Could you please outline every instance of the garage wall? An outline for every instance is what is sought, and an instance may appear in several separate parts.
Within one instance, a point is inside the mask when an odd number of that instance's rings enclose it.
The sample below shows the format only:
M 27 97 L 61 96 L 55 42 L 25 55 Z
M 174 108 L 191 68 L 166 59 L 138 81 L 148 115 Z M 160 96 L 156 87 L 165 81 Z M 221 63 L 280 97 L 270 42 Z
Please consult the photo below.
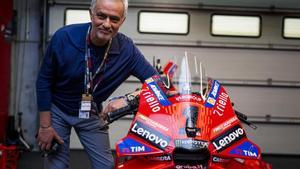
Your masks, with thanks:
M 249 130 L 249 137 L 259 144 L 264 152 L 268 153 L 283 154 L 300 154 L 300 149 L 291 145 L 297 145 L 300 140 L 300 136 L 295 133 L 299 130 L 300 107 L 298 103 L 300 92 L 300 40 L 289 40 L 281 38 L 281 25 L 283 16 L 287 15 L 292 16 L 296 16 L 300 13 L 280 13 L 260 12 L 217 10 L 210 10 L 170 8 L 167 9 L 163 8 L 130 6 L 129 13 L 121 31 L 133 38 L 137 45 L 151 63 L 153 57 L 164 59 L 169 56 L 182 56 L 185 51 L 191 52 L 200 58 L 204 63 L 209 76 L 219 80 L 224 84 L 230 95 L 238 110 L 247 114 L 260 128 L 256 131 Z M 141 10 L 170 11 L 179 11 L 188 12 L 191 17 L 190 34 L 186 36 L 178 35 L 163 35 L 141 34 L 137 32 L 137 13 Z M 256 14 L 261 15 L 263 21 L 262 34 L 260 38 L 250 38 L 214 37 L 210 35 L 210 18 L 213 13 Z M 63 25 L 63 15 L 66 7 L 83 8 L 88 8 L 87 2 L 82 5 L 58 4 L 49 5 L 48 32 L 48 40 L 57 29 Z M 124 119 L 112 125 L 110 129 L 111 145 L 113 148 L 115 142 L 128 132 L 124 129 L 129 127 L 130 120 Z M 139 84 L 135 78 L 131 78 L 126 82 L 112 95 L 119 96 L 134 90 Z M 75 135 L 72 135 L 71 147 L 75 148 L 82 148 Z

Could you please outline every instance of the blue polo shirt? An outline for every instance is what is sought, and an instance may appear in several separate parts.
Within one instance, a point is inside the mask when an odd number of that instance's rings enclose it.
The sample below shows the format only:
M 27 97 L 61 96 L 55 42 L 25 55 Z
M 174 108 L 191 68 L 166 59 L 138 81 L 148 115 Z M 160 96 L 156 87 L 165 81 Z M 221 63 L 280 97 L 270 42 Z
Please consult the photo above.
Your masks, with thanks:
M 84 92 L 84 77 L 86 66 L 85 58 L 86 36 L 90 23 L 83 24 L 77 24 L 66 26 L 58 30 L 53 36 L 49 44 L 42 64 L 38 76 L 36 84 L 38 111 L 49 111 L 52 103 L 66 113 L 76 115 L 78 114 L 81 97 Z M 113 38 L 110 50 L 106 61 L 98 76 L 101 80 L 93 95 L 94 101 L 99 105 L 109 97 L 118 87 L 122 83 L 131 75 L 135 76 L 142 82 L 149 77 L 157 73 L 137 48 L 131 39 L 121 33 L 117 33 L 117 35 Z M 101 47 L 91 46 L 91 55 L 93 62 L 92 69 L 94 73 L 102 61 L 104 56 L 105 47 Z

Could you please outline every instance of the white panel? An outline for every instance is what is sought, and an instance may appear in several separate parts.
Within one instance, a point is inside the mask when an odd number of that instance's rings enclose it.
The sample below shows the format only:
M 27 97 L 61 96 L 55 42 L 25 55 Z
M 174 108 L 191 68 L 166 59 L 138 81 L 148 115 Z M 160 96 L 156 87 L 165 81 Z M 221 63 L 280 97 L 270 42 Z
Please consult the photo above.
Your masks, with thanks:
M 242 16 L 222 15 L 213 15 L 212 18 L 212 34 L 214 35 L 235 36 L 243 36 L 258 37 L 260 34 L 260 18 L 256 16 Z
M 90 17 L 89 10 L 83 10 L 71 9 L 67 9 L 66 12 L 65 21 L 65 25 L 80 23 L 83 23 L 90 22 Z
M 283 32 L 283 36 L 287 38 L 300 38 L 300 18 L 284 18 Z
M 187 34 L 188 32 L 189 16 L 185 13 L 177 13 L 147 12 L 140 12 L 139 15 L 139 31 L 143 33 L 158 33 L 179 34 Z

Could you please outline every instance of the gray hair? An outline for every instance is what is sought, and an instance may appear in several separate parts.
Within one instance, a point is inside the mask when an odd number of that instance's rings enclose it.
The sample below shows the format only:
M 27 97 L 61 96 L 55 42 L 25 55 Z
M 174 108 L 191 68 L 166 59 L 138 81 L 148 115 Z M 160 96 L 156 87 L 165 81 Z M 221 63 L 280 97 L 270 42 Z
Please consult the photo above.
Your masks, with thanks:
M 121 0 L 124 6 L 124 11 L 123 16 L 126 17 L 127 16 L 128 6 L 128 0 Z M 95 8 L 97 0 L 92 0 L 90 6 L 90 8 L 91 10 Z

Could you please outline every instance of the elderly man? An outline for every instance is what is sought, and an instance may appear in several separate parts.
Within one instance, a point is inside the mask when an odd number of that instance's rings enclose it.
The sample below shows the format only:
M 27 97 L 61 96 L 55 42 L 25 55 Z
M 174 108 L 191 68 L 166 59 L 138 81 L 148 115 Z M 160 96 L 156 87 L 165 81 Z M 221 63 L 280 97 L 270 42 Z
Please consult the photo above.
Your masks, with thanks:
M 130 38 L 118 32 L 126 17 L 128 6 L 127 0 L 92 0 L 90 8 L 90 13 L 91 23 L 69 25 L 58 30 L 53 36 L 48 46 L 44 60 L 39 73 L 36 85 L 38 109 L 40 112 L 40 126 L 37 139 L 41 150 L 49 150 L 54 140 L 61 145 L 58 151 L 49 155 L 47 167 L 53 169 L 62 169 L 69 168 L 70 136 L 71 128 L 74 128 L 80 140 L 92 163 L 93 169 L 100 169 L 113 168 L 113 158 L 110 150 L 109 139 L 107 129 L 101 129 L 105 121 L 100 118 L 102 110 L 102 102 L 106 100 L 120 84 L 126 80 L 130 75 L 134 75 L 142 82 L 149 77 L 157 73 L 153 67 L 149 64 Z M 106 108 L 106 112 L 112 108 Z

